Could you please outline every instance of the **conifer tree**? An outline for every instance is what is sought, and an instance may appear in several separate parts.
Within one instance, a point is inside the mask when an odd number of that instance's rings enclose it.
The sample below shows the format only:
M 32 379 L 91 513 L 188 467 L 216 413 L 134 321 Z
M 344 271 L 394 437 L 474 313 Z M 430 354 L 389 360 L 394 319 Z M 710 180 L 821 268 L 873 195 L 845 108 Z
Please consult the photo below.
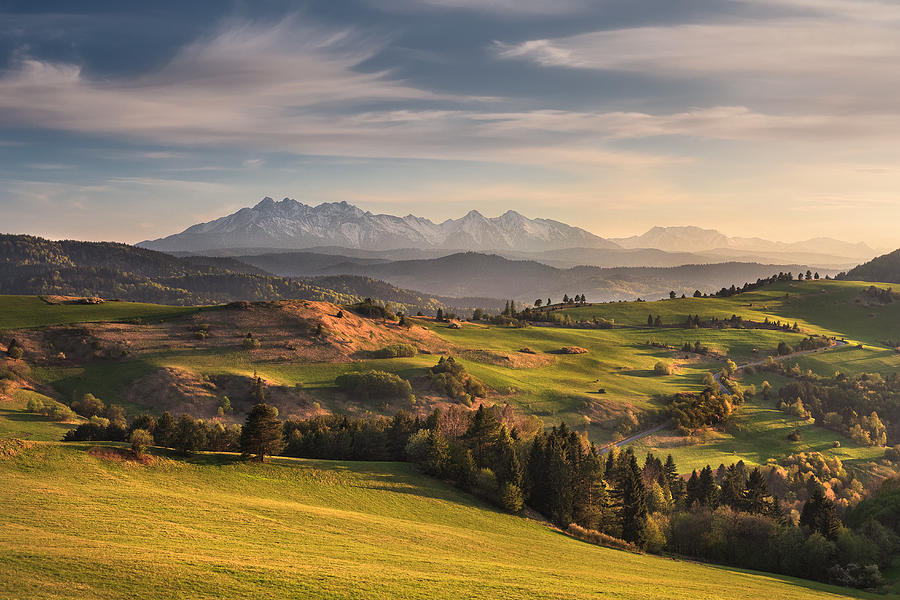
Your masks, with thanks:
M 708 464 L 700 473 L 698 481 L 697 494 L 697 500 L 700 505 L 714 509 L 718 506 L 718 488 L 711 468 Z
M 773 500 L 769 494 L 768 488 L 765 479 L 757 466 L 751 472 L 748 478 L 743 500 L 743 506 L 745 511 L 755 514 L 766 514 L 769 510 L 773 502 Z
M 256 455 L 256 460 L 263 462 L 267 454 L 271 455 L 280 452 L 284 446 L 282 422 L 278 418 L 278 411 L 275 407 L 262 403 L 258 403 L 250 411 L 241 432 L 240 441 L 240 446 L 243 453 L 249 455 Z
M 841 522 L 835 511 L 834 503 L 825 496 L 821 486 L 816 486 L 803 508 L 800 517 L 800 525 L 808 528 L 812 532 L 820 533 L 829 540 L 836 539 L 841 526 Z
M 648 512 L 647 505 L 647 494 L 642 480 L 640 468 L 634 455 L 630 453 L 628 462 L 622 474 L 621 494 L 622 498 L 622 538 L 642 548 L 646 546 L 648 540 L 647 521 Z

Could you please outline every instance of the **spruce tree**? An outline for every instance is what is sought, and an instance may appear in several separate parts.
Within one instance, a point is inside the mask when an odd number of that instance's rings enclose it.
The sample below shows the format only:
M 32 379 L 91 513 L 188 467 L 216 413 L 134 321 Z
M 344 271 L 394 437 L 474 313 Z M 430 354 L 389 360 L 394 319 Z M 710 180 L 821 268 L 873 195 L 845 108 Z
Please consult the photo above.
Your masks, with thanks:
M 697 471 L 693 470 L 691 475 L 686 484 L 686 502 L 689 508 L 695 503 L 699 503 L 699 477 Z
M 810 532 L 818 532 L 831 541 L 836 539 L 841 526 L 840 520 L 835 511 L 834 503 L 825 496 L 821 486 L 817 485 L 802 509 L 800 517 L 800 525 L 809 528 Z
M 240 436 L 240 446 L 243 453 L 249 455 L 256 455 L 256 460 L 263 462 L 267 454 L 271 455 L 280 452 L 284 446 L 282 422 L 278 418 L 278 409 L 268 404 L 258 403 L 251 410 L 247 417 Z
M 743 508 L 748 512 L 755 514 L 766 514 L 770 509 L 773 500 L 770 496 L 766 482 L 759 468 L 757 466 L 749 475 L 743 499 Z
M 622 474 L 621 494 L 622 498 L 622 538 L 642 548 L 646 546 L 648 540 L 647 521 L 648 514 L 647 503 L 647 493 L 643 483 L 640 468 L 634 455 L 630 454 L 628 462 Z
M 700 505 L 714 509 L 718 506 L 718 488 L 711 468 L 708 464 L 700 473 L 698 482 L 697 495 L 697 499 Z

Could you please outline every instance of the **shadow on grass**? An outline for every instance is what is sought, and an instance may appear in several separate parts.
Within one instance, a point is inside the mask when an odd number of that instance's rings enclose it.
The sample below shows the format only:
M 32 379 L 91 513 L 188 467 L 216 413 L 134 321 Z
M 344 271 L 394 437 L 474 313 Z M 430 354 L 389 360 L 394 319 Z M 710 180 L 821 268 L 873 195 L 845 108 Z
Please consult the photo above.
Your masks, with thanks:
M 660 376 L 656 374 L 653 369 L 628 369 L 619 371 L 620 374 L 633 377 L 639 377 L 643 378 L 652 377 L 656 377 Z
M 853 588 L 836 586 L 824 583 L 770 572 L 747 569 L 712 563 L 691 559 L 687 560 L 718 570 L 755 576 L 763 576 L 778 582 L 807 590 L 836 594 L 844 597 L 863 598 L 879 598 L 886 597 L 880 594 L 869 593 Z M 679 560 L 686 560 L 678 557 L 673 557 Z

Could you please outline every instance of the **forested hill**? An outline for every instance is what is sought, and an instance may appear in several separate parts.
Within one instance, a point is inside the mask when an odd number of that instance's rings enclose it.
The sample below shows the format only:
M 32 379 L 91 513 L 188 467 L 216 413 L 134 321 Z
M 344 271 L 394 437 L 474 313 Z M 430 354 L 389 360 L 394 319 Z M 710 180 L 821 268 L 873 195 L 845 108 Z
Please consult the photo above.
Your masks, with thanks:
M 232 259 L 177 258 L 167 254 L 123 244 L 106 242 L 58 241 L 23 235 L 0 235 L 0 294 L 17 294 L 90 296 L 177 305 L 211 304 L 242 300 L 256 301 L 286 299 L 324 300 L 340 304 L 355 302 L 366 296 L 401 305 L 408 310 L 434 311 L 438 306 L 470 308 L 467 304 L 445 298 L 437 298 L 360 276 L 341 276 L 322 279 L 290 279 L 270 275 L 259 269 Z M 488 308 L 498 302 L 485 299 L 472 299 L 473 304 Z
M 848 280 L 880 282 L 900 283 L 900 248 L 890 253 L 878 257 L 866 263 L 860 265 L 852 269 L 841 278 Z

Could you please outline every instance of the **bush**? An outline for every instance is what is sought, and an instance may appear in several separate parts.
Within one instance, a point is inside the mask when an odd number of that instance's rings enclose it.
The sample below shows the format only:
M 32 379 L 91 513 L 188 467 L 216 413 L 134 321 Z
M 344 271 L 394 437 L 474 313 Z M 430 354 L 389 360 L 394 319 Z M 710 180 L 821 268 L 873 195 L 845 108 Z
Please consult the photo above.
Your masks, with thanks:
M 501 506 L 507 511 L 514 514 L 518 513 L 522 510 L 524 503 L 524 496 L 520 487 L 506 481 L 500 488 L 499 498 Z
M 248 333 L 246 337 L 242 341 L 242 346 L 248 350 L 260 348 L 260 344 L 259 340 L 253 337 L 252 333 Z
M 626 541 L 606 534 L 598 531 L 584 528 L 572 522 L 567 528 L 565 532 L 573 537 L 586 542 L 610 548 L 632 552 L 638 554 L 642 553 L 638 547 Z
M 141 429 L 136 429 L 130 434 L 129 441 L 133 452 L 136 457 L 141 457 L 149 446 L 153 445 L 153 439 L 151 435 L 147 430 Z
M 668 364 L 662 361 L 658 361 L 654 366 L 653 371 L 655 375 L 662 376 L 667 375 L 671 375 L 672 371 L 672 367 Z
M 335 381 L 337 387 L 346 392 L 356 394 L 367 400 L 385 400 L 396 399 L 411 402 L 415 400 L 411 387 L 408 381 L 394 374 L 381 371 L 372 370 L 364 373 L 348 373 L 340 375 Z
M 473 492 L 483 498 L 492 500 L 497 497 L 498 485 L 496 477 L 493 471 L 488 468 L 480 468 L 475 474 L 473 484 Z
M 35 397 L 30 397 L 26 406 L 27 411 L 47 416 L 56 421 L 64 422 L 74 420 L 77 416 L 70 408 L 63 405 L 50 399 L 43 399 Z
M 565 354 L 583 354 L 588 353 L 588 350 L 584 348 L 575 346 L 568 346 L 560 349 L 558 353 Z
M 409 344 L 398 343 L 398 344 L 389 345 L 373 352 L 372 354 L 374 358 L 386 358 L 409 357 L 416 356 L 417 350 L 415 347 Z

